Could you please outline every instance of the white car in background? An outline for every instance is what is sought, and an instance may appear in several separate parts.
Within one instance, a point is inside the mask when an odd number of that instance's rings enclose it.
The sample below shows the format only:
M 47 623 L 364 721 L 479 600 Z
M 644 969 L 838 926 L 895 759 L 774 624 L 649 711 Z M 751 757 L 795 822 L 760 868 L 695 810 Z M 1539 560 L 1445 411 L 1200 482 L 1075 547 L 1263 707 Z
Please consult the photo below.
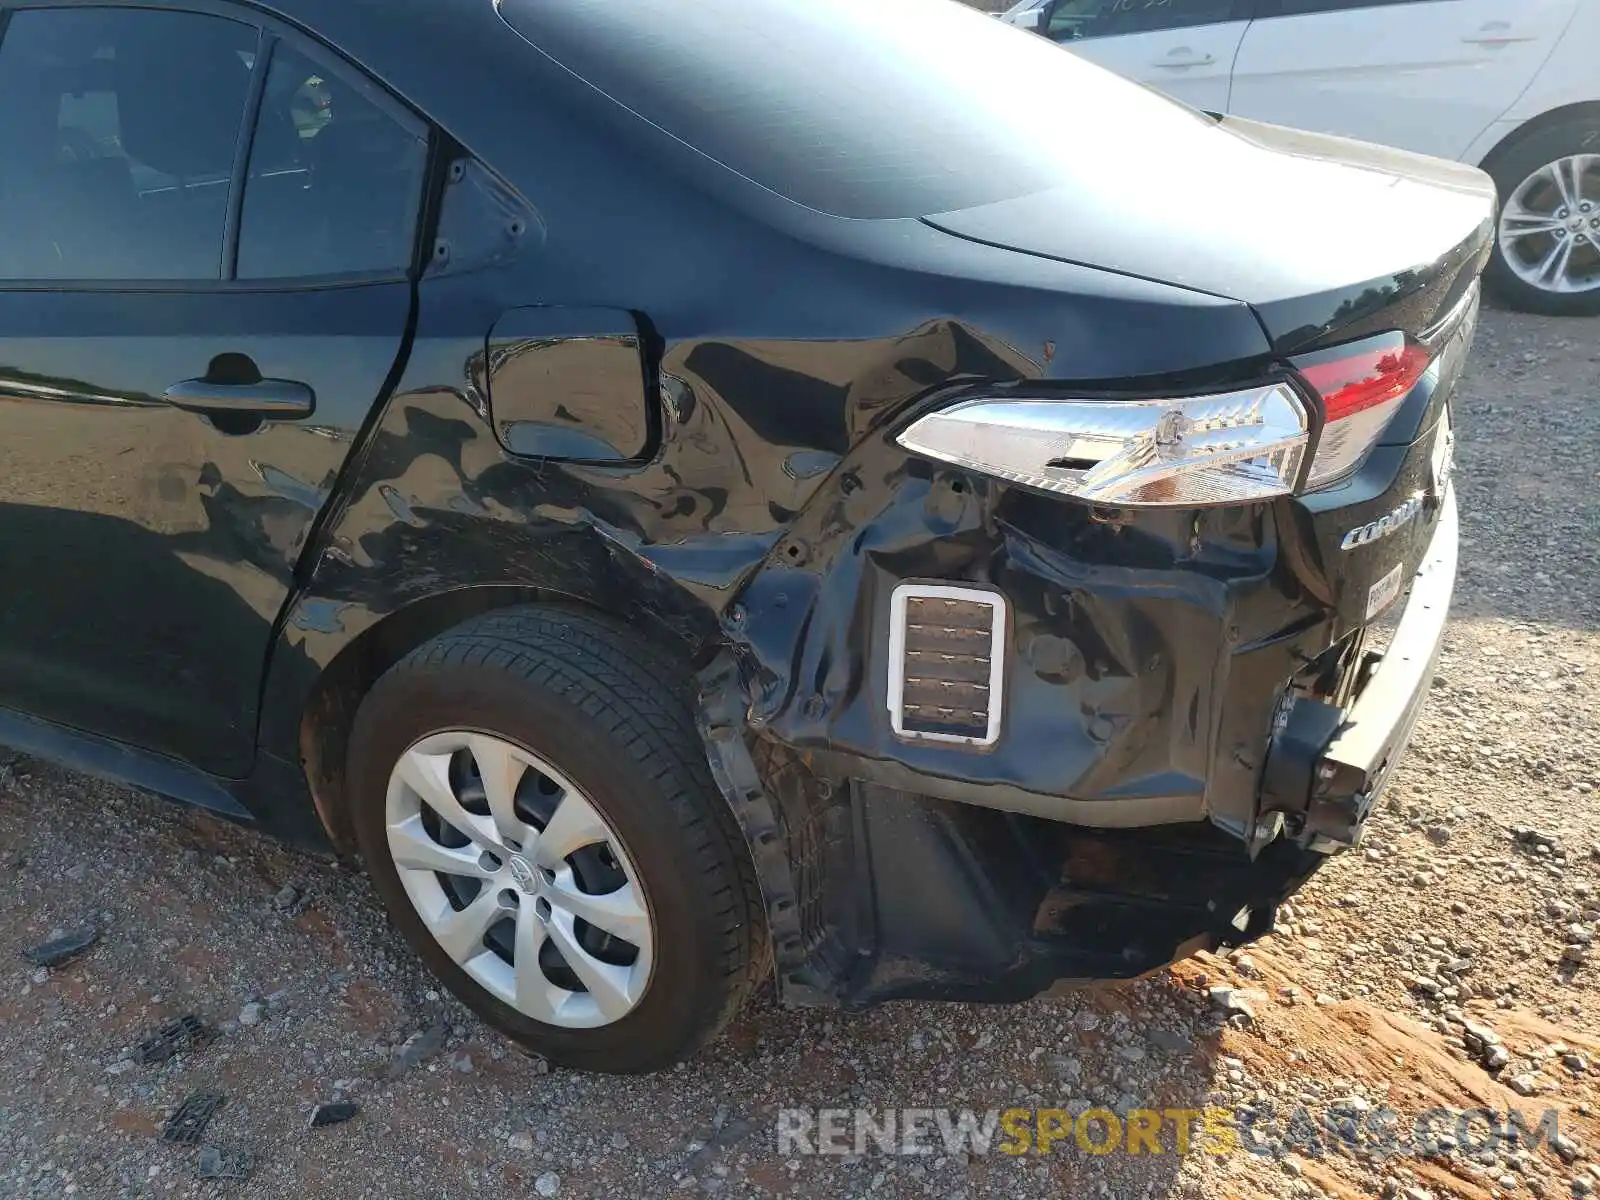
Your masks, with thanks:
M 1196 108 L 1361 139 L 1480 165 L 1497 180 L 1502 201 L 1496 252 L 1488 276 L 1508 303 L 1531 310 L 1561 314 L 1600 314 L 1600 0 L 1023 0 L 1000 18 L 1059 42 L 1091 60 L 1173 95 Z

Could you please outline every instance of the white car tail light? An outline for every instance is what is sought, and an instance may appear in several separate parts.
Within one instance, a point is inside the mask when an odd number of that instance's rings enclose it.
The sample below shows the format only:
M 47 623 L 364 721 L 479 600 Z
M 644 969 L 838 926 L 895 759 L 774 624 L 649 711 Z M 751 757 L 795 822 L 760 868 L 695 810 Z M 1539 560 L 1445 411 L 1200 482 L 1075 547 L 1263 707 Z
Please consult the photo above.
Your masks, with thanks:
M 1223 394 L 1166 400 L 978 399 L 923 416 L 897 438 L 907 450 L 1017 483 L 1103 505 L 1196 507 L 1259 501 L 1292 493 L 1299 479 L 1309 428 L 1305 404 L 1288 384 L 1276 383 Z

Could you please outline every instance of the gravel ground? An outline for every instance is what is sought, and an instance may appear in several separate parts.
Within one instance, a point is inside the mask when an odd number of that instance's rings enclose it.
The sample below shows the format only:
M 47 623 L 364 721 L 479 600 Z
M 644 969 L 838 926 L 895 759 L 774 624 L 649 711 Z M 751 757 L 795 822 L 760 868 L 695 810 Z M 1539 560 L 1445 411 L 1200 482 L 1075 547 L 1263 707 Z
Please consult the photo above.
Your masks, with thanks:
M 1243 954 L 1197 959 L 1134 986 L 1090 990 L 1010 1008 L 897 1004 L 857 1017 L 779 1010 L 764 998 L 696 1062 L 653 1078 L 620 1080 L 553 1071 L 518 1054 L 433 986 L 383 919 L 365 879 L 238 829 L 38 762 L 0 754 L 0 1195 L 456 1197 L 478 1192 L 548 1196 L 1207 1196 L 1562 1197 L 1600 1193 L 1600 950 L 1589 945 L 1600 913 L 1600 395 L 1600 321 L 1559 321 L 1490 312 L 1456 413 L 1467 547 L 1440 680 L 1410 756 L 1363 849 L 1335 861 L 1294 904 L 1279 932 Z M 778 1154 L 778 1109 L 856 1105 L 946 1108 L 1231 1106 L 1270 1134 L 1267 1154 L 1086 1154 L 1064 1141 L 1049 1155 L 803 1157 Z M 1445 1141 L 1430 1158 L 1349 1151 L 1292 1123 L 1300 1105 L 1320 1120 L 1391 1107 L 1405 1122 L 1427 1107 L 1559 1108 L 1564 1141 L 1467 1153 Z M 199 1180 L 212 1155 L 161 1140 L 162 1123 L 188 1094 L 224 1092 L 205 1142 L 254 1156 L 247 1179 Z M 156 1065 L 138 1065 L 134 1049 L 160 1022 L 191 1012 L 217 1027 L 216 1039 Z M 24 963 L 22 950 L 89 921 L 106 931 L 91 950 L 55 970 Z M 361 1108 L 348 1123 L 308 1129 L 314 1105 L 348 1098 Z

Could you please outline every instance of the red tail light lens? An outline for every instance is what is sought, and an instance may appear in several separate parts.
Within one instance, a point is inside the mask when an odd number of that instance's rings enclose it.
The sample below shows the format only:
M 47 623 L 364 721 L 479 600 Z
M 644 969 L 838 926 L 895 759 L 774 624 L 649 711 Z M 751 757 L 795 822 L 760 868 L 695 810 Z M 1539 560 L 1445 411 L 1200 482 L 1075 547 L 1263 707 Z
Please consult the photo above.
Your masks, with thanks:
M 1433 359 L 1425 347 L 1412 343 L 1393 348 L 1365 349 L 1350 357 L 1302 368 L 1302 373 L 1323 398 L 1329 421 L 1341 420 L 1405 397 L 1421 379 Z
M 1358 468 L 1413 388 L 1419 383 L 1432 364 L 1434 355 L 1428 348 L 1394 332 L 1296 363 L 1301 373 L 1323 400 L 1327 418 L 1306 485 L 1311 491 L 1335 483 Z

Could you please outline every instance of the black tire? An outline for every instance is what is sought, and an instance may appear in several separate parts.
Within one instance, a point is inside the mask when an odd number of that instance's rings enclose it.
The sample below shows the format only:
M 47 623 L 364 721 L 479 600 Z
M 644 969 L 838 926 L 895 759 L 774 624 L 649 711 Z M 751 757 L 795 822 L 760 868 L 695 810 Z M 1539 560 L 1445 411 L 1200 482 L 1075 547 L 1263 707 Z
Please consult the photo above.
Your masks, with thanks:
M 565 610 L 523 607 L 485 614 L 424 644 L 384 674 L 361 703 L 347 759 L 352 822 L 365 863 L 392 919 L 437 976 L 473 1010 L 525 1048 L 567 1067 L 617 1073 L 643 1073 L 667 1067 L 692 1055 L 740 1010 L 769 961 L 763 911 L 750 853 L 732 813 L 714 785 L 692 714 L 692 675 L 618 623 Z M 434 940 L 404 890 L 388 848 L 383 811 L 390 773 L 405 750 L 429 732 L 464 728 L 497 735 L 539 755 L 567 775 L 611 824 L 641 878 L 660 951 L 638 1007 L 610 1025 L 576 1030 L 538 1022 L 510 1007 L 477 983 Z
M 1501 203 L 1505 203 L 1527 179 L 1552 162 L 1577 154 L 1600 154 L 1600 113 L 1572 117 L 1522 135 L 1494 154 L 1486 166 L 1498 186 Z M 1564 293 L 1543 290 L 1519 278 L 1507 261 L 1498 238 L 1485 276 L 1496 295 L 1512 308 L 1551 315 L 1578 316 L 1600 314 L 1600 287 L 1586 292 Z

